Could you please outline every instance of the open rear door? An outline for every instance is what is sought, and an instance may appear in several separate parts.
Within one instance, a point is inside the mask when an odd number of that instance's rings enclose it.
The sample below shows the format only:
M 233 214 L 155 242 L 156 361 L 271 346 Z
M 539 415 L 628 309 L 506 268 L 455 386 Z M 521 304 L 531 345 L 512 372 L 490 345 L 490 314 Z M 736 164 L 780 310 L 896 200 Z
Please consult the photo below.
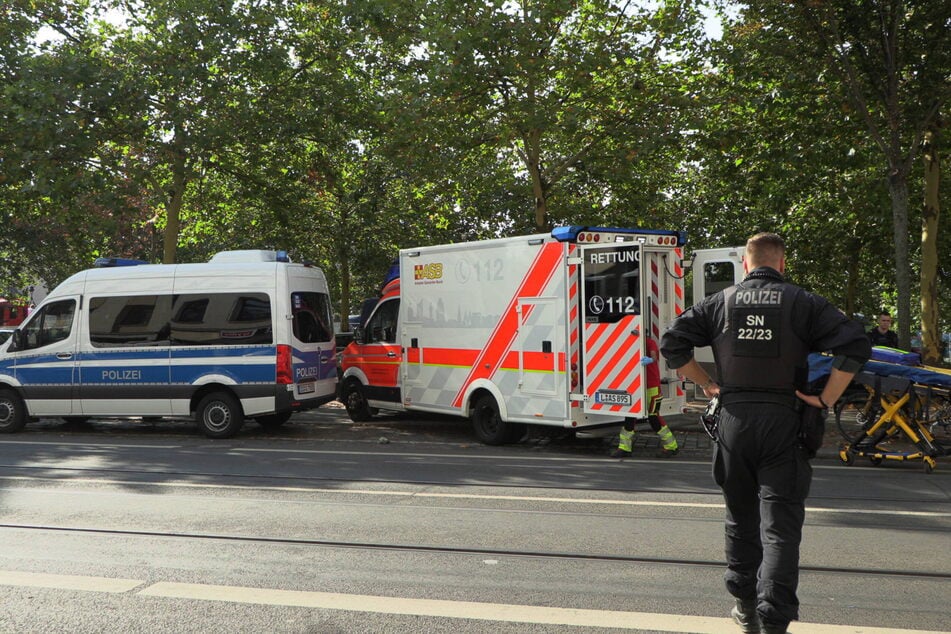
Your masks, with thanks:
M 641 262 L 643 257 L 643 245 L 637 242 L 636 241 L 580 245 L 582 290 L 581 307 L 581 379 L 585 413 L 627 417 L 643 417 L 645 412 L 646 376 L 640 361 L 645 350 L 642 298 Z

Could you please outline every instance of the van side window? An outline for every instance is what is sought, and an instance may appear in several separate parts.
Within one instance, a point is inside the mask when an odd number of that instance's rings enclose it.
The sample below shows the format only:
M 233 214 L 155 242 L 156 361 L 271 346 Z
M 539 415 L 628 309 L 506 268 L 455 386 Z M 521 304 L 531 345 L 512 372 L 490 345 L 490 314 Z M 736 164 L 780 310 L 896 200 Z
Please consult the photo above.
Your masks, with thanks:
M 393 299 L 382 303 L 370 319 L 366 327 L 367 339 L 367 343 L 395 343 L 397 336 L 397 323 L 399 308 L 399 299 Z
M 273 340 L 270 299 L 266 293 L 198 293 L 194 294 L 93 297 L 89 301 L 89 332 L 92 345 L 98 347 L 242 345 L 249 344 L 270 344 Z
M 173 301 L 172 318 L 169 324 L 171 344 L 177 346 L 239 345 L 260 344 L 271 344 L 273 340 L 272 314 L 270 297 L 264 293 L 201 293 L 176 295 Z
M 94 297 L 89 300 L 89 334 L 91 343 L 95 347 L 145 346 L 169 345 L 169 329 L 168 325 L 171 314 L 171 296 L 144 295 L 140 296 Z
M 291 296 L 291 302 L 293 318 L 293 331 L 296 338 L 303 343 L 327 342 L 333 340 L 334 336 L 331 324 L 333 323 L 331 306 L 329 297 L 326 293 L 308 292 L 293 292 Z
M 75 300 L 70 299 L 49 303 L 36 312 L 27 324 L 23 327 L 26 344 L 21 350 L 40 348 L 67 339 L 70 335 L 74 318 L 76 304 Z

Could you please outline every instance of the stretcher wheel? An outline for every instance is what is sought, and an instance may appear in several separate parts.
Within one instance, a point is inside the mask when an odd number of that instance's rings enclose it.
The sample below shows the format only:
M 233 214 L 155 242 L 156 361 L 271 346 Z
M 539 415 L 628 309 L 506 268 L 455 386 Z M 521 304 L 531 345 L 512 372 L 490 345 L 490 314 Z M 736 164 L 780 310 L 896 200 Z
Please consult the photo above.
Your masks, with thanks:
M 882 457 L 876 456 L 870 456 L 870 461 L 873 466 L 880 466 L 883 461 Z
M 926 474 L 930 474 L 934 471 L 936 464 L 933 458 L 927 456 L 923 458 L 923 467 Z
M 848 448 L 840 450 L 839 455 L 840 458 L 847 466 L 851 466 L 854 462 L 855 457 L 854 453 L 850 450 Z

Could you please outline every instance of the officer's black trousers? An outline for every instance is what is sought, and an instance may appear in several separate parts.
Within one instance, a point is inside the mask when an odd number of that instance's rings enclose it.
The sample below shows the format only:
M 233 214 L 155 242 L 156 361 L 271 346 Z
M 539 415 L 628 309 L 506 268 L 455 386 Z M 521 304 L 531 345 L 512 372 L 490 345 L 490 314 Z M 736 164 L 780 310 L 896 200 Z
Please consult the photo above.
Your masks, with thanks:
M 770 624 L 783 625 L 798 618 L 798 600 L 797 596 L 799 553 L 804 517 L 804 503 L 809 491 L 812 471 L 804 449 L 799 446 L 797 439 L 799 416 L 792 408 L 770 403 L 733 403 L 722 407 L 719 429 L 719 442 L 715 450 L 713 470 L 715 482 L 722 488 L 726 504 L 725 550 L 728 567 L 725 578 L 728 591 L 735 597 L 746 600 L 757 599 L 757 610 L 762 620 Z

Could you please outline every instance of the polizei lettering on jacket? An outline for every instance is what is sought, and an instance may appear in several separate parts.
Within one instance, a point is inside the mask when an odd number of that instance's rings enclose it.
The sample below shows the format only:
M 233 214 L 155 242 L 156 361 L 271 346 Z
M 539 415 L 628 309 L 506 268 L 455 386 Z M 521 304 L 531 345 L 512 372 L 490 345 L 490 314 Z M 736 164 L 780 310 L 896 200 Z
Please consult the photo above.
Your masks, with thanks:
M 782 304 L 783 291 L 774 289 L 738 289 L 736 292 L 735 304 L 738 306 L 778 306 Z
M 639 252 L 635 249 L 625 249 L 617 251 L 597 251 L 589 252 L 589 263 L 596 264 L 612 264 L 628 262 L 639 262 Z

